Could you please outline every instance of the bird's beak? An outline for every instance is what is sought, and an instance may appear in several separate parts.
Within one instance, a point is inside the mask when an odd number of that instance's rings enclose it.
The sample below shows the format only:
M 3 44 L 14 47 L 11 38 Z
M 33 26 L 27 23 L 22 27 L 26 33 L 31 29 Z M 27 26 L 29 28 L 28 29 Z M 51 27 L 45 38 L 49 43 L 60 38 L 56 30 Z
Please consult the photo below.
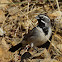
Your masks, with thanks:
M 37 19 L 39 19 L 39 16 L 34 17 Z

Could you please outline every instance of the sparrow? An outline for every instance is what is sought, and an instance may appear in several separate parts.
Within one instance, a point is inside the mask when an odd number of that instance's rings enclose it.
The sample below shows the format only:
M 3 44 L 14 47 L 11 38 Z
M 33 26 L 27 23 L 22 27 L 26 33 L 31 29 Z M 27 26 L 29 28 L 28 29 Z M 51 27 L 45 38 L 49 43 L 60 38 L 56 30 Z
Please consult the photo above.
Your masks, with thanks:
M 33 46 L 38 46 L 42 45 L 47 42 L 49 38 L 50 38 L 52 34 L 51 23 L 50 19 L 47 15 L 43 14 L 39 14 L 39 15 L 35 17 L 37 19 L 38 23 L 39 24 L 27 33 L 29 34 L 25 34 L 23 40 L 21 41 L 22 42 L 10 48 L 9 51 L 14 52 L 20 48 L 20 47 L 25 46 L 28 44 L 34 43 L 33 44 L 35 45 Z

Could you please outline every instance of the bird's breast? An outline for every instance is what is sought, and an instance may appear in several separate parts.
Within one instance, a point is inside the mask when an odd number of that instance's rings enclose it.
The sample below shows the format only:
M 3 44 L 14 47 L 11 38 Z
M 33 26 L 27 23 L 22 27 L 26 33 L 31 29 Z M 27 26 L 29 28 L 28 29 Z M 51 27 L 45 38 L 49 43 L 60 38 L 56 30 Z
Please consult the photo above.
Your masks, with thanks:
M 45 34 L 41 28 L 39 27 L 37 27 L 37 31 L 38 31 L 36 36 L 35 37 L 35 41 L 33 41 L 33 42 L 35 46 L 39 46 L 47 42 L 47 41 L 50 37 L 52 33 L 51 28 L 52 27 L 49 27 L 48 32 L 48 34 L 46 36 Z

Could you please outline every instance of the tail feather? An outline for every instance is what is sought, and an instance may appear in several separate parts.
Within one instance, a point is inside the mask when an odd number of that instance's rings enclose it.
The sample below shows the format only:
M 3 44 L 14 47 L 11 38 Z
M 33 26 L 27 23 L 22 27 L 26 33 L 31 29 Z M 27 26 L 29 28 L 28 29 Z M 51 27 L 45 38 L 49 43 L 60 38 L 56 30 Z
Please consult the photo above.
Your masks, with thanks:
M 20 48 L 21 46 L 22 48 L 22 43 L 20 43 L 10 48 L 9 51 L 14 52 Z

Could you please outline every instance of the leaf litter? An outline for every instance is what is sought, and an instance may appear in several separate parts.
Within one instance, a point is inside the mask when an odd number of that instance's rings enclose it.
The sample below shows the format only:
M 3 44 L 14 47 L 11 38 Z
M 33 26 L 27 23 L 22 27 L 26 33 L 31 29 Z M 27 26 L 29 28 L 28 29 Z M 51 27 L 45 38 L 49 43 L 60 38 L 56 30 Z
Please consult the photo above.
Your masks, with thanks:
M 48 3 L 47 0 L 32 0 L 34 1 L 30 0 L 3 0 L 1 1 L 0 2 L 0 62 L 20 62 L 22 59 L 21 58 L 23 55 L 24 53 L 25 55 L 26 51 L 29 57 L 27 59 L 23 59 L 23 61 L 26 62 L 62 62 L 62 4 L 60 3 L 62 3 L 60 0 L 58 3 L 58 0 L 52 1 L 54 0 L 48 0 Z M 33 28 L 37 26 L 38 23 L 36 19 L 34 18 L 39 14 L 41 14 L 39 13 L 46 14 L 50 17 L 52 26 L 52 33 L 53 33 L 51 41 L 49 39 L 50 45 L 48 49 L 44 48 L 37 48 L 37 51 L 32 48 L 27 51 L 24 49 L 22 49 L 19 53 L 19 50 L 17 50 L 17 51 L 13 53 L 8 50 L 11 48 L 11 47 L 16 45 L 22 41 L 24 34 L 28 33 L 28 31 L 33 29 Z M 31 55 L 30 57 L 28 53 L 32 54 Z

